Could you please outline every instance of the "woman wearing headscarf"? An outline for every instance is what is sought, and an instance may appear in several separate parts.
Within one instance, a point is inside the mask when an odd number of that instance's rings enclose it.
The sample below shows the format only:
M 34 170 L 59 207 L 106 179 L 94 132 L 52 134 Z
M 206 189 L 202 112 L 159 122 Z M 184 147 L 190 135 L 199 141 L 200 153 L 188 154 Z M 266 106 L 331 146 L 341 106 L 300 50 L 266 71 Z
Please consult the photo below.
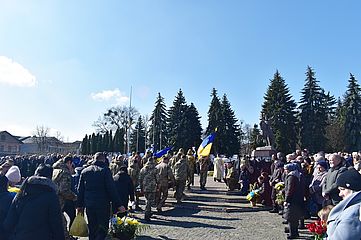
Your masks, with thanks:
M 315 173 L 309 186 L 310 197 L 310 201 L 315 205 L 317 209 L 308 209 L 312 212 L 311 213 L 315 215 L 319 211 L 320 211 L 323 205 L 325 200 L 322 195 L 322 185 L 328 169 L 328 165 L 326 161 L 318 161 L 316 167 L 317 171 Z
M 285 191 L 284 214 L 284 218 L 288 221 L 289 227 L 289 234 L 286 239 L 294 239 L 299 237 L 298 228 L 298 221 L 302 218 L 303 214 L 303 210 L 304 186 L 304 182 L 300 172 L 299 167 L 297 163 L 289 163 L 284 166 L 285 176 L 286 174 L 285 181 Z
M 360 239 L 361 233 L 361 176 L 359 172 L 353 168 L 349 168 L 349 169 L 341 174 L 336 181 L 339 191 L 339 195 L 343 200 L 334 207 L 331 211 L 328 218 L 327 223 L 327 239 L 338 240 L 347 240 Z

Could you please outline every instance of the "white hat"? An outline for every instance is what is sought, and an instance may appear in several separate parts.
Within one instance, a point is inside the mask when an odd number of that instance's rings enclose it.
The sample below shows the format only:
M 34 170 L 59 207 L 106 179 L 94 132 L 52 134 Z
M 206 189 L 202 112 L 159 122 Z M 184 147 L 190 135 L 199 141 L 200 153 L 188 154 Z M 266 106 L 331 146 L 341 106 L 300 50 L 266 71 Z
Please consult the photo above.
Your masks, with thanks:
M 20 182 L 21 180 L 21 176 L 19 168 L 17 166 L 14 166 L 10 167 L 5 176 L 8 178 L 9 182 L 13 183 L 15 184 Z

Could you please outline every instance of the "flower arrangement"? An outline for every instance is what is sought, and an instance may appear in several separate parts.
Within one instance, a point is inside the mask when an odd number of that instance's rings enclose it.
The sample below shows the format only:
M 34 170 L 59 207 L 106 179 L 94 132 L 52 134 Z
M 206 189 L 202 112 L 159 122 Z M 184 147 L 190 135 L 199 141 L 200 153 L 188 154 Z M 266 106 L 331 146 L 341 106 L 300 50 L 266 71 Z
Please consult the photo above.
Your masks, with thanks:
M 308 231 L 312 233 L 315 240 L 321 240 L 325 238 L 326 236 L 327 227 L 325 222 L 321 220 L 320 220 L 313 222 L 306 225 Z
M 276 198 L 276 200 L 275 200 L 278 205 L 283 205 L 283 204 L 285 200 L 284 195 L 282 190 L 285 188 L 284 182 L 280 182 L 274 185 L 276 186 L 274 187 L 277 191 Z
M 142 232 L 149 228 L 149 226 L 141 223 L 137 220 L 133 218 L 125 216 L 126 217 L 121 218 L 115 215 L 111 218 L 110 222 L 109 235 L 110 239 L 117 240 L 115 239 L 124 240 L 133 239 Z
M 285 182 L 280 182 L 276 184 L 275 183 L 275 188 L 278 192 L 279 191 L 283 190 L 285 186 L 284 183 Z
M 247 200 L 250 201 L 250 202 L 252 206 L 256 206 L 257 201 L 260 195 L 259 193 L 260 191 L 261 190 L 257 189 L 257 183 L 253 184 L 255 185 L 250 185 L 250 192 L 246 197 Z

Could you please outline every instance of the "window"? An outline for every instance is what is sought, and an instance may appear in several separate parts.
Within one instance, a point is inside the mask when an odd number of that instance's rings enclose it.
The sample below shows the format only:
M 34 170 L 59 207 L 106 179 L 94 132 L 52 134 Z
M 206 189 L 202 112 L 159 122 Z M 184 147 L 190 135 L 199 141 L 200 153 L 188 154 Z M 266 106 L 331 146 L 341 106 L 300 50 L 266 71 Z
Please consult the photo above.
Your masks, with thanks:
M 0 145 L 0 152 L 4 152 L 4 145 Z
M 12 147 L 10 146 L 8 146 L 8 152 L 11 152 Z
M 2 133 L 1 137 L 0 137 L 2 141 L 5 141 L 6 138 L 4 133 L 3 135 Z

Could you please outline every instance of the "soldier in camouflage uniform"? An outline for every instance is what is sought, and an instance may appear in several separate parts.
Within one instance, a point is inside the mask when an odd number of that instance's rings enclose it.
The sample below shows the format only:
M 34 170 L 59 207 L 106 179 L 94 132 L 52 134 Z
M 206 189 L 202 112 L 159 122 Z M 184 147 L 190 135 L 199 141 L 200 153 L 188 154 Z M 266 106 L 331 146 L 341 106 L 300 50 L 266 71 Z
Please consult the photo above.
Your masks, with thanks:
M 140 186 L 144 194 L 146 200 L 145 215 L 145 220 L 149 222 L 151 215 L 151 206 L 156 204 L 155 203 L 156 194 L 158 178 L 154 157 L 148 159 L 147 163 L 145 165 L 141 170 L 139 176 L 139 180 Z
M 132 180 L 135 187 L 134 189 L 136 190 L 136 187 L 139 185 L 138 180 L 139 182 L 140 163 L 141 159 L 138 153 L 134 152 L 133 152 L 131 157 L 129 158 L 128 163 L 128 173 Z M 136 192 L 135 195 L 135 209 L 140 211 L 142 210 L 139 206 L 139 196 Z
M 59 160 L 53 164 L 53 174 L 52 178 L 53 182 L 57 185 L 58 189 L 58 195 L 61 208 L 63 211 L 64 205 L 66 200 L 76 201 L 77 197 L 75 193 L 71 190 L 71 182 L 73 170 L 72 163 L 72 157 L 68 155 L 68 156 Z M 67 223 L 64 215 L 62 215 L 64 228 L 65 239 L 71 239 L 73 238 L 69 236 L 69 233 L 67 229 Z
M 196 160 L 194 156 L 193 157 L 193 152 L 190 148 L 187 153 L 187 162 L 189 167 L 189 171 L 187 179 L 187 187 L 189 191 L 191 188 L 190 186 L 192 185 L 193 187 L 194 183 L 194 175 L 196 163 Z
M 109 167 L 112 173 L 113 178 L 118 172 L 119 172 L 122 165 L 124 165 L 124 156 L 122 155 L 120 155 L 116 157 L 111 163 Z
M 145 166 L 145 165 L 147 162 L 152 156 L 152 152 L 148 150 L 144 156 L 143 157 L 141 161 L 141 167 Z
M 183 149 L 184 148 L 180 148 L 178 152 L 171 158 L 170 163 L 170 165 L 172 168 L 174 172 L 174 166 L 176 163 L 177 162 L 180 160 L 182 155 L 184 154 Z
M 157 165 L 156 168 L 158 176 L 158 186 L 156 198 L 157 207 L 157 211 L 160 212 L 162 211 L 162 207 L 163 207 L 168 196 L 168 191 L 169 185 L 174 185 L 175 181 L 173 173 L 171 168 L 168 164 L 169 160 L 168 156 L 163 156 L 163 158 L 162 162 Z
M 189 172 L 189 168 L 186 157 L 185 155 L 182 155 L 180 159 L 181 160 L 178 160 L 174 166 L 175 188 L 176 187 L 175 193 L 175 197 L 177 201 L 178 204 L 181 203 L 183 197 L 183 193 L 186 185 L 186 180 Z
M 208 170 L 210 162 L 209 157 L 207 156 L 200 156 L 202 157 L 198 160 L 200 168 L 200 189 L 202 190 L 206 190 L 205 186 L 206 184 Z

